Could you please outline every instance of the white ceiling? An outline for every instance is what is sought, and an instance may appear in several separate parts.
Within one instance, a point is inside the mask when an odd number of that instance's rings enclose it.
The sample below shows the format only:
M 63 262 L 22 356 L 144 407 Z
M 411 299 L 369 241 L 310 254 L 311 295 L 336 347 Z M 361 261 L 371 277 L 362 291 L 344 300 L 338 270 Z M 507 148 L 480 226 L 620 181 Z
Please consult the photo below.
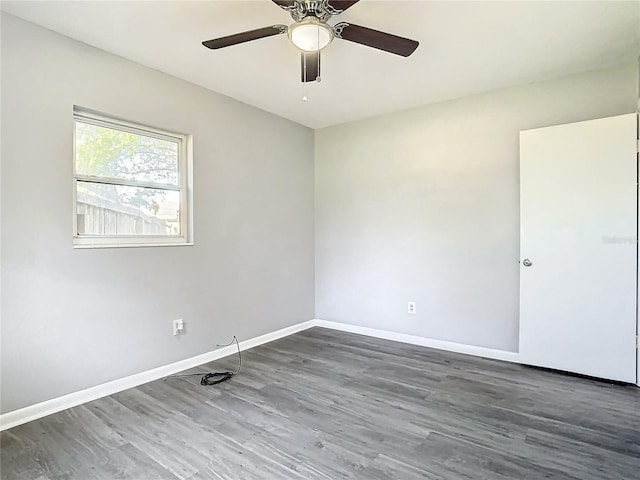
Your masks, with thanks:
M 640 51 L 640 1 L 564 2 L 461 2 L 362 0 L 346 12 L 331 19 L 329 24 L 345 21 L 418 40 L 421 44 L 411 57 L 404 58 L 338 39 L 322 52 L 322 82 L 307 84 L 306 91 L 309 101 L 303 103 L 299 54 L 284 34 L 214 51 L 202 47 L 201 41 L 279 23 L 292 24 L 290 15 L 268 0 L 213 1 L 2 1 L 2 10 L 73 38 L 234 98 L 313 128 L 317 128 L 471 94 L 538 81 L 634 60 Z

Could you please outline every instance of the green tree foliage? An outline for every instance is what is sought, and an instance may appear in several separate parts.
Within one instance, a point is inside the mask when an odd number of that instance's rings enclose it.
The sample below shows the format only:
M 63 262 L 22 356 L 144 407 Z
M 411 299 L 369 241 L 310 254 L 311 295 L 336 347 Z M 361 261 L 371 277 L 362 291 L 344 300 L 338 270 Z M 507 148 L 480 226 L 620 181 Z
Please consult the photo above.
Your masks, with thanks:
M 84 175 L 158 183 L 164 185 L 178 185 L 178 143 L 76 121 L 76 148 L 75 157 L 77 173 Z M 117 201 L 123 204 L 139 208 L 151 214 L 156 214 L 165 194 L 162 190 L 147 188 L 130 188 L 124 189 L 111 185 L 103 191 L 108 192 L 109 200 Z

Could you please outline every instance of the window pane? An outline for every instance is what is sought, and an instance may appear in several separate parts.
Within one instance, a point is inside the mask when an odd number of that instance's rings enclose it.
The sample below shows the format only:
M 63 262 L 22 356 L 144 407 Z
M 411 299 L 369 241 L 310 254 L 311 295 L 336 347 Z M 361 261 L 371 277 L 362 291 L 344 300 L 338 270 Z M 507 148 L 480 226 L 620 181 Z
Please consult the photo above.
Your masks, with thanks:
M 77 228 L 80 235 L 97 235 L 130 236 L 138 235 L 171 236 L 180 235 L 180 193 L 176 191 L 169 191 L 150 188 L 111 185 L 77 181 Z
M 142 135 L 76 121 L 75 126 L 75 156 L 76 172 L 81 175 L 101 176 L 131 180 L 174 185 L 178 185 L 178 143 Z

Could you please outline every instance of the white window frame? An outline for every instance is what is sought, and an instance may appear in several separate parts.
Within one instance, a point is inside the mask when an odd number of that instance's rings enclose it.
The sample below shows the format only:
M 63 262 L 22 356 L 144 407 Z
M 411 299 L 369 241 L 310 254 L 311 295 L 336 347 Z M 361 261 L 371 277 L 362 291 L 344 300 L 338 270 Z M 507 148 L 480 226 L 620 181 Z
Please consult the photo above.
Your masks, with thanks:
M 73 117 L 73 248 L 133 247 L 160 246 L 193 245 L 193 216 L 192 212 L 193 194 L 193 178 L 192 174 L 193 160 L 192 135 L 174 133 L 126 121 L 74 106 Z M 87 235 L 78 233 L 77 210 L 77 181 L 105 184 L 152 188 L 156 189 L 180 192 L 180 235 Z M 76 170 L 76 121 L 89 124 L 174 142 L 178 142 L 178 186 L 152 182 L 136 181 L 100 176 L 78 174 Z

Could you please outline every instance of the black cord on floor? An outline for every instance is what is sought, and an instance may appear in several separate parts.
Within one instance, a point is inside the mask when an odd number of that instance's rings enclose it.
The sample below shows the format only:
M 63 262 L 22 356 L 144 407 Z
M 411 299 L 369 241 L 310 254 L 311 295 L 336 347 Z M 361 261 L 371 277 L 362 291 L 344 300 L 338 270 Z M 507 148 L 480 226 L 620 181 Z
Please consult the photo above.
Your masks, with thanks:
M 228 380 L 240 373 L 242 366 L 242 358 L 238 340 L 235 335 L 230 343 L 223 345 L 219 344 L 215 346 L 223 347 L 232 345 L 235 341 L 237 347 L 238 361 L 238 366 L 235 372 L 200 372 L 184 374 L 177 374 L 168 376 L 163 379 L 165 381 L 169 378 L 187 377 L 191 376 L 202 375 L 200 382 L 201 385 L 208 386 L 219 384 Z
M 234 374 L 230 372 L 211 372 L 213 373 L 208 373 L 204 375 L 201 379 L 200 384 L 206 386 L 215 385 L 223 382 L 232 378 Z

